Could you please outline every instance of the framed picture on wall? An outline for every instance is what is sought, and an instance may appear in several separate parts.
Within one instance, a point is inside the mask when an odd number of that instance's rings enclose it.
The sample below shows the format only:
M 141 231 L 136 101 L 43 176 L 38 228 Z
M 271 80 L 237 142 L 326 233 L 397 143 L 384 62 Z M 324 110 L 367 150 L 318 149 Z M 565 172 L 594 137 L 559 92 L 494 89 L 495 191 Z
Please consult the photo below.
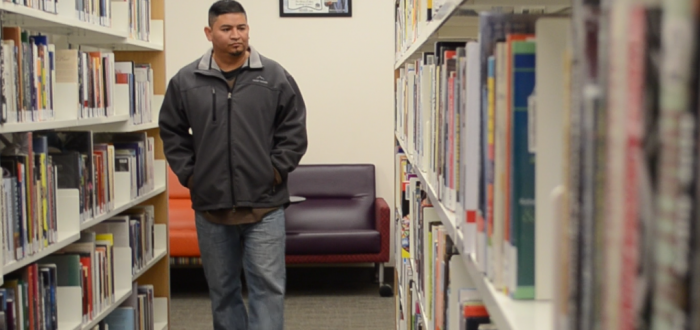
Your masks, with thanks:
M 281 17 L 352 17 L 352 0 L 279 0 Z

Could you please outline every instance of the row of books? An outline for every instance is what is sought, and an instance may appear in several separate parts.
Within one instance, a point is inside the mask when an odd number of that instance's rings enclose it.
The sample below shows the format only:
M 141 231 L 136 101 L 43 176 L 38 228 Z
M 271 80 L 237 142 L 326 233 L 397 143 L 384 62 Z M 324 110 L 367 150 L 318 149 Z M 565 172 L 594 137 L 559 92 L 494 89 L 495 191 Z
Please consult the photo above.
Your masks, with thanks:
M 62 132 L 58 131 L 44 133 L 51 136 L 55 142 L 54 147 L 63 152 L 70 154 L 69 159 L 63 168 L 66 177 L 59 173 L 63 180 L 59 182 L 58 189 L 78 189 L 81 203 L 80 213 L 82 222 L 88 221 L 97 217 L 108 213 L 117 206 L 115 202 L 116 196 L 115 186 L 119 180 L 126 180 L 128 189 L 119 193 L 128 195 L 119 197 L 126 201 L 132 200 L 149 192 L 155 188 L 155 170 L 154 137 L 148 137 L 146 132 L 124 133 L 94 133 L 90 131 L 78 131 Z M 127 175 L 121 179 L 116 179 L 118 175 Z
M 0 217 L 2 225 L 2 239 L 5 263 L 29 257 L 41 251 L 57 241 L 57 189 L 60 173 L 58 169 L 61 165 L 59 160 L 54 161 L 53 157 L 49 152 L 49 145 L 47 136 L 35 135 L 31 133 L 19 133 L 9 136 L 2 136 L 4 147 L 0 156 L 0 164 L 3 172 L 0 201 L 1 208 Z
M 153 205 L 143 205 L 132 208 L 95 226 L 95 230 L 118 233 L 123 237 L 128 237 L 128 246 L 131 250 L 132 270 L 132 275 L 137 273 L 148 265 L 155 258 L 155 211 Z
M 128 28 L 129 37 L 140 40 L 150 41 L 151 0 L 75 0 L 75 18 L 81 21 L 97 25 L 108 27 L 113 27 L 113 6 L 112 2 L 121 2 L 126 3 L 128 10 Z M 3 2 L 16 4 L 54 14 L 59 14 L 58 5 L 58 0 L 3 0 Z
M 430 23 L 437 19 L 442 20 L 450 15 L 455 16 L 473 16 L 477 12 L 467 7 L 462 7 L 470 1 L 458 0 L 396 0 L 395 9 L 395 56 L 397 59 L 421 38 L 426 38 L 428 33 L 434 33 L 434 30 L 429 30 Z M 524 14 L 543 13 L 545 6 L 529 6 L 526 4 L 519 5 L 514 3 L 509 5 L 503 4 L 499 4 L 489 5 L 491 12 Z M 483 6 L 489 4 L 479 4 L 483 11 Z M 451 10 L 457 11 L 452 13 L 447 12 Z M 471 33 L 471 31 L 464 33 L 465 35 Z M 437 28 L 434 24 L 432 28 Z
M 122 193 L 121 200 L 125 203 L 155 189 L 154 138 L 142 133 L 119 133 L 59 132 L 40 132 L 17 133 L 0 137 L 5 145 L 0 158 L 3 173 L 0 216 L 3 227 L 3 250 L 6 264 L 29 257 L 41 251 L 57 241 L 57 224 L 59 220 L 57 212 L 57 194 L 63 189 L 74 189 L 78 190 L 80 221 L 85 222 L 110 212 L 117 207 L 117 193 Z M 115 189 L 118 182 L 127 188 L 120 192 Z M 149 210 L 147 218 L 152 222 L 153 212 Z
M 38 122 L 56 119 L 79 119 L 114 116 L 117 111 L 129 114 L 133 124 L 153 122 L 153 70 L 149 64 L 142 64 L 129 61 L 116 61 L 112 51 L 98 48 L 82 46 L 77 49 L 56 49 L 47 36 L 35 34 L 17 27 L 3 27 L 2 32 L 3 45 L 0 49 L 0 73 L 2 88 L 2 114 L 0 120 L 4 123 Z M 128 98 L 128 109 L 116 109 L 116 98 Z M 124 84 L 128 95 L 115 95 L 116 84 Z M 69 106 L 58 102 L 75 102 L 75 109 Z
M 76 254 L 72 254 L 63 259 L 48 259 L 30 265 L 17 272 L 0 287 L 0 330 L 59 330 L 59 309 L 71 307 L 58 304 L 61 287 L 82 286 L 90 280 L 80 275 L 91 268 L 84 266 L 89 260 L 84 263 L 82 257 Z M 155 318 L 154 305 L 155 293 L 154 286 L 149 284 L 139 285 L 137 281 L 132 283 L 132 294 L 121 304 L 96 324 L 92 329 L 107 330 L 111 327 L 116 329 L 155 330 Z M 100 259 L 97 269 L 101 266 L 105 267 L 104 259 Z M 98 286 L 96 290 L 102 290 L 107 287 Z M 89 291 L 83 293 L 88 295 L 93 293 Z M 114 301 L 104 306 L 106 309 Z M 87 308 L 84 300 L 83 309 Z M 105 280 L 102 276 L 98 280 Z
M 556 162 L 543 156 L 552 151 L 537 147 L 553 140 L 561 141 L 562 124 L 536 125 L 540 108 L 536 107 L 538 98 L 564 94 L 563 82 L 556 90 L 535 93 L 537 71 L 544 69 L 537 66 L 538 43 L 548 41 L 537 37 L 536 26 L 545 15 L 484 13 L 478 16 L 480 26 L 478 40 L 436 41 L 433 51 L 423 53 L 420 59 L 406 63 L 397 77 L 396 112 L 396 133 L 407 148 L 416 170 L 423 172 L 439 201 L 446 209 L 455 213 L 457 227 L 465 253 L 474 254 L 477 266 L 497 289 L 516 299 L 551 299 L 554 261 L 549 251 L 535 248 L 535 241 L 553 245 L 550 227 L 552 216 L 539 216 L 545 209 L 542 205 L 550 206 L 550 190 L 536 194 L 536 190 L 549 184 L 547 173 L 555 177 L 560 173 L 561 152 Z
M 401 266 L 396 270 L 399 274 L 400 299 L 399 322 L 404 322 L 409 329 L 465 329 L 460 324 L 465 322 L 462 312 L 465 306 L 471 306 L 480 301 L 478 293 L 469 278 L 462 258 L 456 245 L 457 241 L 448 234 L 448 230 L 439 217 L 436 210 L 416 172 L 401 150 L 397 150 L 396 161 L 396 188 L 399 193 L 395 214 L 396 242 L 398 242 L 396 259 Z M 477 329 L 479 323 L 489 323 L 486 317 L 468 328 Z
M 97 25 L 108 27 L 112 26 L 111 18 L 112 9 L 111 0 L 75 0 L 75 16 L 78 20 Z
M 127 14 L 128 18 L 128 34 L 129 38 L 146 41 L 150 40 L 151 1 L 152 0 L 75 0 L 75 17 L 80 20 L 86 22 L 107 27 L 112 27 L 114 23 L 113 20 L 113 3 L 125 3 L 128 10 Z
M 125 265 L 118 264 L 129 258 L 132 268 L 131 275 L 144 268 L 153 258 L 154 245 L 153 214 L 155 208 L 151 205 L 133 207 L 121 215 L 105 221 L 82 232 L 79 240 L 38 261 L 5 276 L 5 283 L 0 290 L 0 329 L 58 329 L 58 308 L 69 308 L 65 305 L 58 306 L 58 301 L 62 301 L 58 288 L 73 287 L 80 289 L 81 305 L 82 323 L 85 324 L 95 319 L 100 313 L 114 304 L 117 299 L 116 295 L 121 289 L 116 287 L 117 279 Z M 108 315 L 101 323 L 108 324 L 124 317 L 124 310 L 131 310 L 132 315 L 129 319 L 141 323 L 134 329 L 154 330 L 153 303 L 154 293 L 152 284 L 139 286 L 134 282 L 132 294 L 117 310 L 118 319 Z
M 56 264 L 48 263 L 34 263 L 6 277 L 3 285 L 0 289 L 0 329 L 14 330 L 25 329 L 37 329 L 58 330 L 58 322 L 57 288 L 59 281 L 59 277 Z
M 153 70 L 150 64 L 140 64 L 128 61 L 116 63 L 116 83 L 127 85 L 129 92 L 129 112 L 132 124 L 136 125 L 154 122 L 154 114 L 153 103 L 154 89 Z
M 432 19 L 432 9 L 437 1 L 425 0 L 396 0 L 395 35 L 395 49 L 396 57 L 400 56 L 403 52 L 407 50 L 425 30 L 427 25 Z
M 462 2 L 458 0 L 395 0 L 395 49 L 396 57 L 398 57 L 405 51 L 420 37 L 425 34 L 427 25 L 432 21 L 434 17 L 446 17 L 447 6 L 445 5 L 449 2 Z
M 700 120 L 698 93 L 700 89 L 700 0 L 643 1 L 631 0 L 619 2 L 573 1 L 571 67 L 565 74 L 570 77 L 570 102 L 565 113 L 565 167 L 563 187 L 557 194 L 561 211 L 557 233 L 562 243 L 556 255 L 561 276 L 557 281 L 555 307 L 557 329 L 605 329 L 626 328 L 647 329 L 700 329 L 700 257 L 700 223 L 698 219 L 698 184 Z
M 87 322 L 114 301 L 114 280 L 113 237 L 111 233 L 100 235 L 85 235 L 80 242 L 74 243 L 57 252 L 11 274 L 5 276 L 5 283 L 0 291 L 5 301 L 2 306 L 4 316 L 5 329 L 58 329 L 58 308 L 67 306 L 58 306 L 58 287 L 81 287 L 83 322 Z
M 129 37 L 140 40 L 150 41 L 151 25 L 151 0 L 117 0 L 115 1 L 126 2 L 129 8 L 128 14 L 129 16 Z
M 119 330 L 155 330 L 155 320 L 154 303 L 155 295 L 153 285 L 140 285 L 136 282 L 134 282 L 131 296 L 122 304 L 96 325 L 93 330 L 108 330 L 112 329 Z
M 47 36 L 32 34 L 17 27 L 3 27 L 2 32 L 2 46 L 1 51 L 2 69 L 2 121 L 7 122 L 20 122 L 45 121 L 54 118 L 56 73 L 56 46 L 50 43 Z
M 3 0 L 4 2 L 11 3 L 24 6 L 35 9 L 51 13 L 57 14 L 58 0 Z

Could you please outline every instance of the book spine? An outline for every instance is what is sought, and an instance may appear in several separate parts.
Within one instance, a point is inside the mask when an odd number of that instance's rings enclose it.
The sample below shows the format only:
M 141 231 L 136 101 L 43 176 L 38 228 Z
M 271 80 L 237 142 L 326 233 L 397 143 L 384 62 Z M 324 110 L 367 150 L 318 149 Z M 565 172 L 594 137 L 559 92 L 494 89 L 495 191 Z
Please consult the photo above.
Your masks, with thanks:
M 535 158 L 528 148 L 528 118 L 527 114 L 528 100 L 534 89 L 535 83 L 535 41 L 518 41 L 513 43 L 513 138 L 512 165 L 513 171 L 512 192 L 513 196 L 511 205 L 513 211 L 511 245 L 514 269 L 514 281 L 511 296 L 516 299 L 534 299 L 535 293 L 535 259 L 534 237 L 535 231 L 535 207 L 534 203 L 535 185 Z

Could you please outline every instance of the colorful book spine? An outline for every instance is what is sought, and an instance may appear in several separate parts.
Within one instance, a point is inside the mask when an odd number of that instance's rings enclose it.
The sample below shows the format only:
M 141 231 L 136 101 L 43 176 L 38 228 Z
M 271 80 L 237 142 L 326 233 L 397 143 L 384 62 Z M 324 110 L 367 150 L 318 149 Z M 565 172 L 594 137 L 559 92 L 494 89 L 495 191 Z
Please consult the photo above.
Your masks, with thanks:
M 535 155 L 528 149 L 528 99 L 534 90 L 535 84 L 535 55 L 536 45 L 534 41 L 517 41 L 512 44 L 513 91 L 512 154 L 512 182 L 511 191 L 512 195 L 511 204 L 512 214 L 511 231 L 511 250 L 513 270 L 513 281 L 510 294 L 514 299 L 534 299 L 535 295 L 535 236 Z

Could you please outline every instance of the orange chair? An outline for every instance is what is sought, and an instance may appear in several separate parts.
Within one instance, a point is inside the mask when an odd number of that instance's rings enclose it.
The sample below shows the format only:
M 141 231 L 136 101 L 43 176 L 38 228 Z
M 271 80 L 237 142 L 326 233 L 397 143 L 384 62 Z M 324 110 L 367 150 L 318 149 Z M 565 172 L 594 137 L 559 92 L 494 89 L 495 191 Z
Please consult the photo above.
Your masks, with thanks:
M 190 197 L 189 189 L 180 184 L 177 177 L 172 170 L 168 167 L 169 219 L 169 232 L 170 254 L 171 258 L 176 259 L 200 258 L 200 251 L 198 245 L 197 235 L 195 221 L 195 214 Z M 180 261 L 176 263 L 182 264 Z

